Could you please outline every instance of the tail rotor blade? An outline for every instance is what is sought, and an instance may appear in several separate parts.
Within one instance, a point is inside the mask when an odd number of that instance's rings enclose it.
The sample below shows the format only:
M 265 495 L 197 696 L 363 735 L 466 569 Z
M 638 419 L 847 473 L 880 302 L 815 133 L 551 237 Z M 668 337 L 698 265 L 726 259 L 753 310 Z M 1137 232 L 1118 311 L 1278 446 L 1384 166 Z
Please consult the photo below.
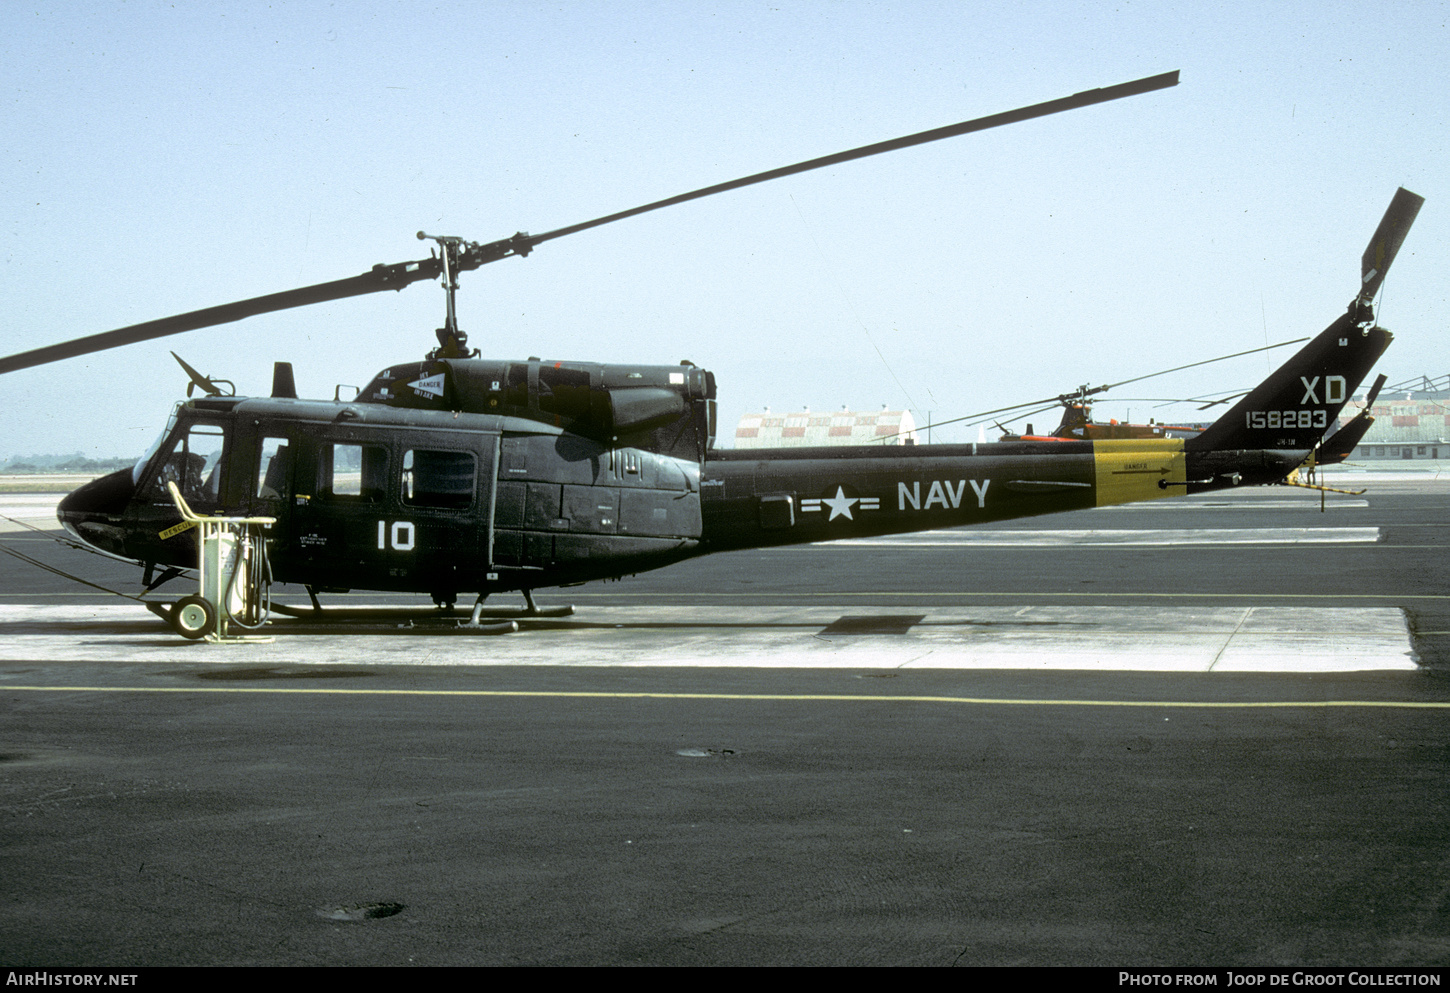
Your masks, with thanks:
M 1397 191 L 1362 257 L 1362 283 L 1357 301 L 1368 304 L 1377 294 L 1387 273 L 1425 199 L 1401 187 Z
M 1377 378 L 1367 396 L 1364 407 L 1364 411 L 1369 411 L 1373 406 L 1381 389 L 1385 384 L 1387 378 L 1384 374 L 1380 374 Z

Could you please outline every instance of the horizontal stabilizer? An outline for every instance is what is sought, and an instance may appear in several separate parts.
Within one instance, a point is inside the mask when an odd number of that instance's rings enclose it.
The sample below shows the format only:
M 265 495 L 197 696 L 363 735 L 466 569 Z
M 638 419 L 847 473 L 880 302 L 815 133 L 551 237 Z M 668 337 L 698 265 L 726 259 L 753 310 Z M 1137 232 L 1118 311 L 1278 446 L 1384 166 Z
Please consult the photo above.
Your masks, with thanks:
M 1323 441 L 1316 459 L 1316 463 L 1322 465 L 1343 463 L 1359 444 L 1375 420 L 1371 413 L 1375 400 L 1386 381 L 1386 375 L 1380 374 L 1369 392 L 1362 411 L 1350 421 Z
M 1341 463 L 1348 459 L 1375 421 L 1366 411 L 1357 416 L 1323 443 L 1316 458 L 1316 463 L 1320 465 L 1329 465 Z

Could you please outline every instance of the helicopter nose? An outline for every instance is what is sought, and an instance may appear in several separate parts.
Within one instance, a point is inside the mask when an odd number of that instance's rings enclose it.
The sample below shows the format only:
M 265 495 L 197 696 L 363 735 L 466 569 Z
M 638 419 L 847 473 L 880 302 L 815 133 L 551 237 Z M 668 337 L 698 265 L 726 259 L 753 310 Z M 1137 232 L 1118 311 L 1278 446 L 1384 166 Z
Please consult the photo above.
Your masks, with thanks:
M 114 554 L 124 554 L 125 535 L 123 516 L 135 489 L 132 477 L 132 470 L 128 468 L 98 478 L 80 487 L 63 498 L 57 508 L 57 517 L 64 528 L 76 538 L 100 550 Z

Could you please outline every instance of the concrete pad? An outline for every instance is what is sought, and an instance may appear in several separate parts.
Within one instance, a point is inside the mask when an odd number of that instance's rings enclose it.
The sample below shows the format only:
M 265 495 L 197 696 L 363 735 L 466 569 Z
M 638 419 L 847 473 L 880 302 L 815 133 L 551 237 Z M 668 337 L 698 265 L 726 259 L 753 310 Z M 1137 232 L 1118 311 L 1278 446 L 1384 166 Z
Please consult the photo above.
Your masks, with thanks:
M 14 606 L 0 606 L 0 656 L 9 661 L 198 662 L 265 664 L 473 665 L 665 667 L 896 668 L 1223 672 L 1328 672 L 1414 669 L 1409 630 L 1399 608 L 1334 609 L 1244 607 L 1202 608 L 1011 606 L 959 608 L 918 608 L 816 605 L 805 607 L 639 606 L 590 608 L 570 618 L 526 622 L 516 634 L 487 636 L 438 625 L 315 625 L 282 618 L 265 630 L 277 640 L 269 644 L 215 644 L 185 641 L 139 606 Z M 831 633 L 825 629 L 844 618 L 880 617 L 903 633 Z
M 56 530 L 60 527 L 56 514 L 56 508 L 64 494 L 46 493 L 0 493 L 0 534 L 28 530 L 27 526 L 49 530 Z

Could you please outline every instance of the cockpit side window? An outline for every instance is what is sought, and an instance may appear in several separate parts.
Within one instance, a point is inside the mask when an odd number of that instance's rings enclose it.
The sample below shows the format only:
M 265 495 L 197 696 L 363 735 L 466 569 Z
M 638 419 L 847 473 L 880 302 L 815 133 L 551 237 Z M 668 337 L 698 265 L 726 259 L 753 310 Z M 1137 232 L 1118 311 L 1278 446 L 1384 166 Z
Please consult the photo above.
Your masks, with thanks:
M 175 434 L 145 492 L 147 499 L 170 501 L 167 483 L 174 482 L 188 503 L 195 509 L 212 510 L 219 502 L 227 436 L 223 425 L 203 422 L 195 422 Z
M 146 467 L 150 464 L 151 460 L 170 437 L 178 419 L 181 404 L 177 403 L 173 408 L 165 426 L 161 432 L 134 465 L 132 471 L 132 479 L 133 485 L 139 485 Z

